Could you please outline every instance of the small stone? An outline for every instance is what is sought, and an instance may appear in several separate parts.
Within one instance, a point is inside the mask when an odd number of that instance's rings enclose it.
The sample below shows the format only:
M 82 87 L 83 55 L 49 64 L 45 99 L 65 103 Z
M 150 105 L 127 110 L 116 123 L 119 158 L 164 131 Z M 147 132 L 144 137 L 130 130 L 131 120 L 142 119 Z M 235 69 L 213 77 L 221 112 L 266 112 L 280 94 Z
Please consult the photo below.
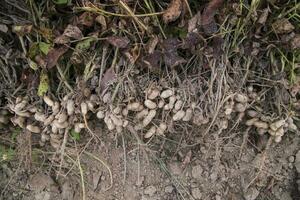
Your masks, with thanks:
M 138 181 L 137 179 L 136 185 L 139 187 L 142 185 L 145 179 L 144 175 L 143 177 L 142 175 L 139 179 Z
M 215 200 L 221 200 L 221 196 L 220 195 L 216 195 L 215 198 Z
M 300 173 L 300 149 L 296 155 L 295 164 L 295 165 L 297 172 Z
M 256 188 L 253 187 L 249 188 L 245 193 L 244 191 L 244 196 L 245 200 L 255 200 L 258 196 L 260 192 L 256 189 Z
M 203 171 L 203 168 L 199 165 L 195 165 L 197 166 L 193 166 L 192 169 L 192 177 L 196 179 L 201 179 Z
M 165 192 L 168 193 L 172 193 L 174 189 L 174 187 L 170 185 L 165 187 Z
M 182 173 L 182 169 L 179 162 L 171 162 L 173 163 L 169 163 L 169 168 L 172 174 L 176 175 L 180 175 Z
M 289 156 L 288 160 L 290 163 L 294 163 L 295 161 L 295 157 L 293 156 Z
M 145 194 L 149 195 L 150 197 L 154 195 L 155 194 L 157 190 L 155 186 L 151 185 L 152 186 L 147 186 L 149 187 L 145 188 L 144 193 Z
M 192 191 L 192 196 L 196 199 L 201 199 L 202 195 L 200 189 L 198 188 L 193 188 Z

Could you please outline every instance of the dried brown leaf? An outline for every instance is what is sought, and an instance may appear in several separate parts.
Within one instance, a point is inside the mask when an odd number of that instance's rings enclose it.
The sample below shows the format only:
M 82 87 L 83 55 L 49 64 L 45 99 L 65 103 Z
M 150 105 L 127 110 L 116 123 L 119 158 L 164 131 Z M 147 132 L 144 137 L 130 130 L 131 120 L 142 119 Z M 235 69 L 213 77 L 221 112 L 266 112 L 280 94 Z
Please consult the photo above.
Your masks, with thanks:
M 153 53 L 159 41 L 158 37 L 156 36 L 152 37 L 148 42 L 146 48 L 148 53 L 151 53 L 149 54 Z
M 259 18 L 258 21 L 258 23 L 264 25 L 266 23 L 268 16 L 269 12 L 269 8 L 265 8 L 262 12 L 262 13 Z
M 196 31 L 197 26 L 200 25 L 201 25 L 201 13 L 199 12 L 191 18 L 188 22 L 188 31 L 189 33 L 194 31 L 195 29 Z
M 18 35 L 21 36 L 23 36 L 30 33 L 32 30 L 33 26 L 31 25 L 15 25 L 12 27 L 12 31 Z
M 107 37 L 106 40 L 108 42 L 112 45 L 119 48 L 126 48 L 130 42 L 130 41 L 127 37 L 115 36 L 109 36 L 111 37 Z
M 166 52 L 164 55 L 164 61 L 167 66 L 174 68 L 174 67 L 187 62 L 186 61 L 184 58 L 183 58 L 177 55 L 177 52 Z
M 66 44 L 70 42 L 70 38 L 64 35 L 61 35 L 59 36 L 54 39 L 54 43 L 57 44 Z
M 105 17 L 102 15 L 100 15 L 96 17 L 95 21 L 101 25 L 102 31 L 106 30 L 107 29 L 107 25 Z
M 189 32 L 186 38 L 184 38 L 182 46 L 183 49 L 190 49 L 192 48 L 200 42 L 201 38 L 199 34 L 194 32 L 191 32 L 190 34 Z
M 182 169 L 185 169 L 187 166 L 191 161 L 192 152 L 190 149 L 187 154 L 186 154 L 184 159 L 182 163 Z
M 143 57 L 142 61 L 150 68 L 159 68 L 160 66 L 160 65 L 162 58 L 162 53 L 156 50 L 154 52 L 147 55 Z
M 180 45 L 180 41 L 178 39 L 174 38 L 169 38 L 165 40 L 164 40 L 161 45 L 163 50 L 165 51 L 163 52 L 173 52 L 178 50 L 176 49 L 178 49 Z
M 101 80 L 100 85 L 100 90 L 103 91 L 108 87 L 110 83 L 116 79 L 116 75 L 114 70 L 112 66 L 111 68 L 108 69 L 104 74 Z
M 183 7 L 183 5 L 182 0 L 172 0 L 167 9 L 164 13 L 163 16 L 163 20 L 165 24 L 166 22 L 166 24 L 170 22 L 175 21 L 181 14 Z
M 69 25 L 68 25 L 64 31 L 63 35 L 66 36 L 70 38 L 77 39 L 77 40 L 82 38 L 83 36 L 82 32 L 81 31 L 77 26 Z
M 276 21 L 272 24 L 274 32 L 277 34 L 284 34 L 292 32 L 295 28 L 289 21 L 287 18 L 282 18 L 284 19 L 280 19 Z
M 62 46 L 58 48 L 54 48 L 50 50 L 46 56 L 45 60 L 46 64 L 46 66 L 49 70 L 50 69 L 56 65 L 59 59 L 68 49 L 66 46 Z
M 201 21 L 204 32 L 208 35 L 210 35 L 216 32 L 217 30 L 217 26 L 214 17 L 217 10 L 222 4 L 223 2 L 223 0 L 213 0 L 208 3 L 208 4 L 205 8 L 202 14 Z
M 300 34 L 296 34 L 295 36 L 291 41 L 291 47 L 293 50 L 298 49 L 300 49 Z
M 89 27 L 93 26 L 94 25 L 95 17 L 92 13 L 88 12 L 85 12 L 79 16 L 78 24 L 83 25 Z

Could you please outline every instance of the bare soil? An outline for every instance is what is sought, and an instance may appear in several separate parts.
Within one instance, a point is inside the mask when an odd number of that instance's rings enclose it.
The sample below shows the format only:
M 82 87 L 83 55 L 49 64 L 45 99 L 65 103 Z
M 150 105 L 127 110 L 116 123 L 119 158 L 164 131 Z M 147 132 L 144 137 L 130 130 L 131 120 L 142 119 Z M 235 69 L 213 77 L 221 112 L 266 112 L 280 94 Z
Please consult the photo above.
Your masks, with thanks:
M 100 127 L 97 127 L 95 132 L 104 140 L 100 143 L 94 143 L 87 147 L 89 151 L 107 164 L 111 170 L 113 181 L 112 186 L 108 170 L 100 161 L 85 155 L 81 155 L 81 165 L 84 171 L 84 175 L 86 194 L 86 199 L 124 199 L 128 200 L 141 199 L 145 200 L 164 199 L 224 199 L 241 200 L 270 199 L 287 200 L 300 199 L 299 191 L 297 187 L 297 168 L 300 164 L 300 153 L 296 156 L 297 152 L 300 152 L 299 144 L 299 134 L 290 135 L 280 144 L 272 143 L 267 151 L 262 148 L 268 144 L 268 138 L 255 138 L 253 133 L 249 132 L 249 136 L 246 142 L 242 140 L 246 133 L 238 132 L 234 138 L 223 138 L 217 134 L 215 140 L 203 141 L 201 135 L 201 130 L 199 130 L 199 137 L 192 141 L 185 136 L 169 136 L 169 138 L 154 138 L 152 145 L 139 144 L 135 137 L 129 133 L 117 138 Z M 19 166 L 17 161 L 6 164 L 1 164 L 1 179 L 2 199 L 33 199 L 37 200 L 66 199 L 70 200 L 77 199 L 82 199 L 82 187 L 78 170 L 76 167 L 64 171 L 70 173 L 57 177 L 53 176 L 53 170 L 51 173 L 51 166 L 38 168 L 36 164 L 28 171 Z M 177 137 L 182 137 L 181 141 L 169 140 Z M 160 145 L 160 149 L 156 148 L 153 144 Z

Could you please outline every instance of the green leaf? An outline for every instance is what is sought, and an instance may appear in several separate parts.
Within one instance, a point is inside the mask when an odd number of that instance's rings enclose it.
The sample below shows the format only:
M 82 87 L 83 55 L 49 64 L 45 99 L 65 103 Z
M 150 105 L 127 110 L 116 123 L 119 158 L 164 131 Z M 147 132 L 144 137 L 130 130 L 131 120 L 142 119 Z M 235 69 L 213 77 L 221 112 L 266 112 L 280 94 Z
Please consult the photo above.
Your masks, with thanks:
M 95 38 L 88 38 L 83 40 L 79 42 L 78 42 L 75 48 L 79 50 L 86 50 L 90 48 L 92 42 L 96 40 Z
M 76 141 L 79 141 L 80 139 L 80 133 L 74 131 L 76 130 L 73 130 L 75 129 L 71 130 L 71 138 Z
M 58 5 L 62 4 L 66 4 L 70 1 L 68 0 L 54 0 L 52 1 L 56 4 L 60 4 Z
M 39 42 L 39 48 L 42 53 L 46 55 L 47 55 L 50 49 L 51 46 L 52 45 L 44 42 Z
M 12 141 L 15 142 L 17 137 L 21 132 L 21 129 L 20 128 L 16 128 L 13 132 L 11 138 Z
M 0 145 L 0 161 L 9 161 L 13 159 L 15 155 L 15 151 L 14 150 L 10 148 L 11 149 L 6 149 L 4 146 Z
M 33 70 L 37 70 L 38 68 L 38 67 L 37 63 L 36 63 L 30 59 L 28 59 L 28 63 L 31 69 L 32 67 Z
M 38 56 L 39 52 L 39 44 L 36 42 L 35 42 L 31 44 L 29 48 L 28 55 L 28 56 L 30 59 L 34 59 L 37 54 Z
M 44 70 L 42 70 L 40 76 L 40 81 L 38 89 L 38 96 L 43 96 L 49 89 L 49 78 L 47 74 Z

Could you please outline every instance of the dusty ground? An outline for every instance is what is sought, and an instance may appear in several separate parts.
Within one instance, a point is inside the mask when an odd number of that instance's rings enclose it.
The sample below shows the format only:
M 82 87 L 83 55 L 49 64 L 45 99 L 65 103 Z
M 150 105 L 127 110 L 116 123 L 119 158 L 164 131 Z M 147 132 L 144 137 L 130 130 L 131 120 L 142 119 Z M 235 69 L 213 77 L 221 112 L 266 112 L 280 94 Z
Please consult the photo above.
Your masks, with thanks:
M 86 199 L 150 199 L 226 199 L 239 200 L 272 199 L 285 200 L 300 199 L 299 191 L 297 187 L 297 167 L 299 173 L 300 161 L 299 134 L 289 134 L 281 144 L 272 144 L 264 154 L 261 149 L 268 143 L 266 138 L 255 139 L 250 131 L 250 137 L 242 149 L 243 133 L 239 133 L 233 138 L 216 138 L 215 140 L 205 141 L 201 139 L 201 130 L 198 137 L 193 142 L 183 138 L 180 143 L 174 140 L 170 141 L 165 138 L 154 138 L 156 145 L 165 146 L 159 151 L 152 151 L 150 146 L 140 145 L 130 133 L 124 134 L 124 145 L 121 137 L 117 138 L 107 134 L 102 128 L 98 127 L 96 133 L 103 138 L 103 143 L 90 144 L 88 151 L 107 163 L 112 172 L 113 183 L 111 187 L 110 177 L 107 169 L 98 161 L 86 155 L 82 156 L 81 164 L 84 171 L 84 175 L 86 191 Z M 29 173 L 21 168 L 17 168 L 17 163 L 1 164 L 1 188 L 7 185 L 2 193 L 2 199 L 34 199 L 38 200 L 47 199 L 82 199 L 82 188 L 78 169 L 74 168 L 67 176 L 53 177 L 48 167 L 38 168 L 36 164 Z M 196 141 L 198 145 L 191 145 Z M 174 139 L 170 135 L 168 139 Z M 261 163 L 264 158 L 264 164 Z

